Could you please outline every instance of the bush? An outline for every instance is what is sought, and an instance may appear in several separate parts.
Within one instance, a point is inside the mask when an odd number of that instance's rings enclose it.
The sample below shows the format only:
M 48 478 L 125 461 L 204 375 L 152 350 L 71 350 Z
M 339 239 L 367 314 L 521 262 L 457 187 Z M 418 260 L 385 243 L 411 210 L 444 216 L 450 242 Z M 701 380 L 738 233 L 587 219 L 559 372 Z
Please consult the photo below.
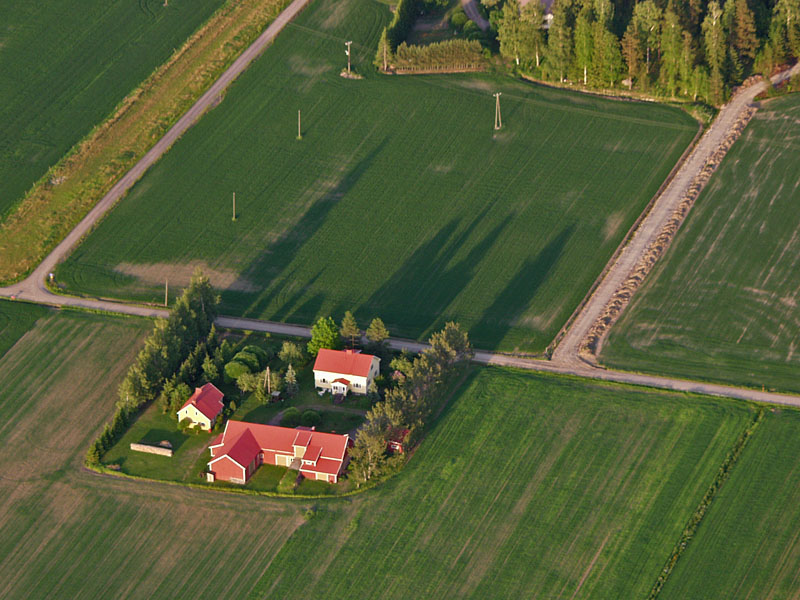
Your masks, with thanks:
M 450 22 L 451 26 L 460 31 L 466 24 L 469 20 L 463 8 L 459 8 L 453 12 L 450 18 Z
M 226 364 L 224 370 L 224 381 L 229 384 L 234 382 L 243 374 L 252 372 L 249 366 L 236 360 L 233 360 Z
M 265 367 L 274 354 L 270 351 L 255 345 L 247 345 L 241 350 L 244 352 L 255 355 L 258 359 L 259 363 L 259 368 Z
M 284 412 L 281 421 L 281 426 L 286 427 L 292 428 L 296 427 L 301 424 L 302 417 L 300 411 L 295 407 L 288 407 Z
M 310 427 L 318 427 L 321 423 L 322 419 L 319 413 L 313 410 L 308 410 L 303 412 L 301 416 L 300 421 L 303 426 Z
M 256 372 L 260 370 L 261 366 L 261 362 L 256 354 L 244 350 L 239 352 L 234 356 L 232 360 L 242 363 L 248 366 L 251 372 Z

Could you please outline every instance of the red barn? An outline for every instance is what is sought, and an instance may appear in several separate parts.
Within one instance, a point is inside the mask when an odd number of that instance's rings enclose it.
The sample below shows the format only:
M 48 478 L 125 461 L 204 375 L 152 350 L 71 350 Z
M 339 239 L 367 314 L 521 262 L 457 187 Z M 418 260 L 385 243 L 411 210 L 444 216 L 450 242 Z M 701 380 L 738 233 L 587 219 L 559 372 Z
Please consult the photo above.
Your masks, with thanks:
M 208 464 L 208 481 L 219 480 L 245 484 L 262 463 L 295 468 L 307 478 L 335 483 L 348 464 L 348 435 L 324 433 L 304 428 L 295 429 L 230 420 L 222 433 L 209 446 L 212 459 Z

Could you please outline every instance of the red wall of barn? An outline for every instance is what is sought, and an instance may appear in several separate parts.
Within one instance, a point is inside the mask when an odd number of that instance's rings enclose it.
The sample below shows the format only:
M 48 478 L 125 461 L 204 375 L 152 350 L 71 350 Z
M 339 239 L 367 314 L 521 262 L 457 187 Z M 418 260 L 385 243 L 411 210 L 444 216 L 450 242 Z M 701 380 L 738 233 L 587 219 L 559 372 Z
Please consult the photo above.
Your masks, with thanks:
M 242 468 L 230 459 L 225 457 L 211 465 L 211 470 L 215 473 L 216 479 L 220 480 L 229 481 L 232 479 L 240 479 L 243 477 Z

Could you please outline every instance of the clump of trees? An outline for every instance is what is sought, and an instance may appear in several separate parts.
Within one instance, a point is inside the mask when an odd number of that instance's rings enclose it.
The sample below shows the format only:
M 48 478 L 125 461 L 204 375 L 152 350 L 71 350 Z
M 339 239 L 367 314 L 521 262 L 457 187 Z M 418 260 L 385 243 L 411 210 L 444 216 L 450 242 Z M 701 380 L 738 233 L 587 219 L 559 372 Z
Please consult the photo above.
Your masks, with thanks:
M 466 332 L 462 331 L 459 325 L 449 321 L 442 330 L 432 335 L 429 341 L 430 347 L 414 358 L 406 357 L 391 365 L 401 373 L 396 385 L 387 391 L 385 399 L 375 404 L 366 416 L 366 421 L 357 432 L 354 446 L 350 452 L 352 473 L 359 484 L 399 467 L 403 458 L 387 456 L 387 443 L 400 432 L 407 431 L 406 442 L 413 443 L 422 433 L 431 416 L 446 395 L 447 387 L 461 367 L 473 357 L 473 351 Z
M 485 61 L 481 44 L 478 40 L 452 39 L 425 45 L 409 45 L 402 41 L 393 53 L 386 48 L 380 46 L 376 61 L 377 66 L 386 70 L 393 69 L 399 72 L 449 70 L 478 70 L 484 68 Z
M 105 452 L 111 447 L 137 414 L 147 405 L 160 396 L 169 382 L 170 388 L 165 396 L 164 402 L 171 406 L 185 396 L 184 401 L 191 392 L 187 382 L 192 381 L 208 365 L 210 371 L 217 367 L 214 361 L 220 347 L 216 340 L 213 323 L 217 315 L 219 297 L 212 288 L 208 279 L 198 269 L 193 276 L 188 286 L 173 307 L 168 318 L 157 320 L 153 330 L 119 387 L 115 413 L 110 423 L 106 424 L 103 431 L 90 447 L 87 454 L 87 463 L 97 465 Z
M 699 99 L 715 104 L 724 102 L 732 88 L 754 73 L 771 73 L 777 66 L 800 58 L 800 0 L 736 0 L 700 2 L 693 0 L 677 0 L 667 3 L 654 0 L 643 0 L 634 4 L 620 0 L 554 0 L 549 30 L 543 28 L 544 17 L 540 2 L 533 1 L 520 8 L 518 0 L 482 0 L 490 11 L 490 22 L 496 27 L 500 53 L 521 71 L 546 80 L 577 82 L 589 88 L 608 88 L 625 87 L 657 96 Z

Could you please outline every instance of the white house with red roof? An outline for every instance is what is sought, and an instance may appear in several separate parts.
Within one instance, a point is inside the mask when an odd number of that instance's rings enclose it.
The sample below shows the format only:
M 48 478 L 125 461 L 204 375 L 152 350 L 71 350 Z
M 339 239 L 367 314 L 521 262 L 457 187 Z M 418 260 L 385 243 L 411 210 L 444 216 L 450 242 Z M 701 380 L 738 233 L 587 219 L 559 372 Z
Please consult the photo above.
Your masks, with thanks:
M 320 349 L 313 368 L 316 388 L 322 390 L 328 390 L 335 394 L 345 395 L 349 392 L 360 394 L 366 394 L 372 381 L 379 374 L 380 360 L 377 356 L 361 353 L 355 350 L 342 350 Z
M 260 465 L 269 464 L 294 468 L 307 478 L 335 483 L 348 465 L 349 458 L 347 454 L 349 438 L 347 434 L 325 433 L 306 428 L 290 428 L 228 420 L 224 431 L 209 446 L 212 459 L 208 464 L 207 479 L 212 482 L 217 480 L 245 484 Z
M 178 422 L 188 419 L 194 425 L 206 430 L 210 431 L 216 418 L 223 411 L 223 393 L 211 383 L 208 383 L 199 388 L 196 388 L 194 393 L 186 402 L 177 413 Z

